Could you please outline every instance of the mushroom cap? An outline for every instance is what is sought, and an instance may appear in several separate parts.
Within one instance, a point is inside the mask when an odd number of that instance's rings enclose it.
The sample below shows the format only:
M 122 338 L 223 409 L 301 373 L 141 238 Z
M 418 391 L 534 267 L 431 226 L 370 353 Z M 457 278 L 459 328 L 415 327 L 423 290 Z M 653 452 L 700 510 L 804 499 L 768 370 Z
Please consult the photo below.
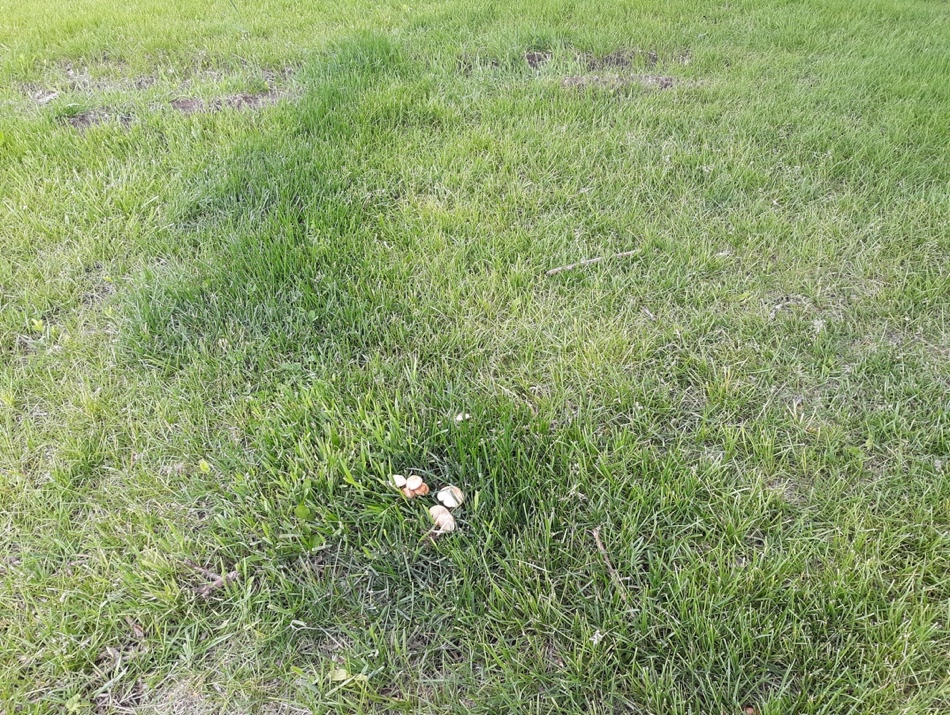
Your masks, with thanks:
M 461 505 L 465 501 L 465 496 L 461 489 L 453 485 L 442 488 L 437 494 L 437 499 L 444 505 L 449 508 L 455 508 Z
M 410 475 L 406 480 L 406 484 L 405 486 L 414 491 L 418 489 L 423 483 L 422 477 L 418 475 Z
M 439 505 L 435 505 L 428 510 L 435 524 L 438 533 L 448 533 L 454 531 L 456 527 L 456 521 L 450 512 L 443 506 Z
M 441 505 L 435 505 L 430 507 L 428 511 L 433 521 L 438 521 L 439 518 L 450 514 L 447 508 Z

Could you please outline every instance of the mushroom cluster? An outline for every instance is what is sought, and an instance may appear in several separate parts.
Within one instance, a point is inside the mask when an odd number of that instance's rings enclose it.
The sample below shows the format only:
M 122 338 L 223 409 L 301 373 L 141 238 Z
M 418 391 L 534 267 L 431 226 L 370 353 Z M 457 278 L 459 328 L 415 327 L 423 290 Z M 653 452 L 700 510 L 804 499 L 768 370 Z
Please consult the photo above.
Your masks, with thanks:
M 457 508 L 464 502 L 465 496 L 461 489 L 453 485 L 449 485 L 440 489 L 436 494 L 436 499 L 441 503 L 430 507 L 429 512 L 435 527 L 426 535 L 433 540 L 444 534 L 452 532 L 456 529 L 456 521 L 450 510 Z M 425 496 L 430 493 L 430 489 L 421 476 L 417 475 L 404 476 L 399 474 L 394 474 L 391 478 L 392 484 L 408 499 L 413 499 L 420 496 Z
M 392 480 L 395 486 L 400 489 L 404 496 L 410 499 L 420 496 L 425 496 L 429 494 L 429 488 L 420 475 L 412 475 L 407 478 L 402 475 L 397 474 L 392 476 Z

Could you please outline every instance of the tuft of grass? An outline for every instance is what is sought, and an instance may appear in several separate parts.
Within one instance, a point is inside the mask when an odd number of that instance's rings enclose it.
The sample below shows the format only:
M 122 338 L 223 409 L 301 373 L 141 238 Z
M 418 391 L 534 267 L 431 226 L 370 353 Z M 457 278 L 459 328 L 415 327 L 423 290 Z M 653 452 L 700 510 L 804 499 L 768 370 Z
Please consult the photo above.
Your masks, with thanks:
M 18 713 L 348 712 L 937 713 L 950 704 L 948 405 L 948 95 L 944 13 L 928 3 L 691 3 L 602 5 L 535 0 L 514 6 L 439 4 L 178 3 L 174 10 L 143 0 L 118 8 L 90 0 L 65 11 L 45 1 L 4 9 L 0 219 L 0 551 L 0 698 Z M 431 544 L 426 506 L 389 488 L 389 475 L 413 470 L 467 492 L 456 532 Z M 207 578 L 187 563 L 239 578 L 201 599 Z M 546 276 L 551 268 L 621 252 L 625 256 Z M 596 546 L 597 528 L 615 573 Z

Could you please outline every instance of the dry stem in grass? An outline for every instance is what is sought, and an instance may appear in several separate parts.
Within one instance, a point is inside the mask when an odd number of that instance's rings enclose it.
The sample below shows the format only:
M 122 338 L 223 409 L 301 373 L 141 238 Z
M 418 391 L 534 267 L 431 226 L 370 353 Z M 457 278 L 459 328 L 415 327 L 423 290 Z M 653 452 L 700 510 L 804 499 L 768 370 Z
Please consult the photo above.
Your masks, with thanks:
M 638 249 L 614 254 L 610 256 L 601 256 L 583 260 L 578 262 L 557 267 L 546 271 L 545 276 L 552 276 L 562 272 L 571 270 L 601 262 L 609 258 L 613 259 L 626 257 L 630 257 L 639 253 Z
M 609 573 L 625 604 L 629 605 L 627 592 L 619 575 L 612 564 L 607 551 L 600 537 L 600 526 L 592 530 L 592 534 L 596 542 L 597 547 L 600 552 L 607 567 Z
M 236 569 L 224 575 L 220 575 L 210 570 L 200 566 L 192 561 L 185 559 L 184 562 L 187 566 L 211 579 L 210 583 L 196 589 L 197 595 L 203 598 L 209 597 L 211 593 L 227 584 L 235 581 L 240 577 L 240 573 Z

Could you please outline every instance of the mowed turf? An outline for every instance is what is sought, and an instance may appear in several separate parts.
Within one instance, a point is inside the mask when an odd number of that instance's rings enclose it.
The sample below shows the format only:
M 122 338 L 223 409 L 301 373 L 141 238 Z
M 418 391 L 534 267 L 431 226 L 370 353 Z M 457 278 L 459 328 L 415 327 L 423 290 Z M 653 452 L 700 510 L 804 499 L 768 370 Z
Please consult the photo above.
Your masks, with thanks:
M 950 328 L 950 15 L 942 2 L 732 2 L 307 3 L 258 0 L 170 2 L 0 2 L 0 701 L 9 713 L 743 713 L 941 713 L 950 711 Z M 430 499 L 406 500 L 389 485 L 390 474 L 416 471 L 467 493 L 455 533 L 428 542 Z M 208 577 L 189 564 L 236 578 L 203 598 Z M 606 260 L 550 274 L 551 270 L 598 256 Z

